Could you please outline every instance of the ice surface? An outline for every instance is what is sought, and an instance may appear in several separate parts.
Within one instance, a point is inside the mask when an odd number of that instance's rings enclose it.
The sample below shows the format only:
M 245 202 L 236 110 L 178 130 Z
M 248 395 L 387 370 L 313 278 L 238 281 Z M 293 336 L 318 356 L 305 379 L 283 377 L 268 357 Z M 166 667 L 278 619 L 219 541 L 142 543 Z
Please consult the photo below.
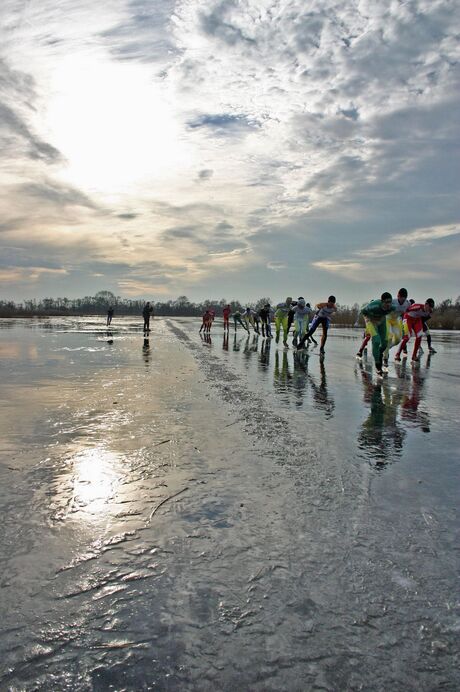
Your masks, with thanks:
M 100 319 L 0 320 L 0 514 L 0 690 L 261 690 L 458 690 L 457 654 L 460 625 L 457 588 L 459 377 L 460 334 L 433 332 L 436 354 L 417 365 L 391 363 L 387 378 L 378 382 L 370 360 L 355 361 L 360 331 L 331 329 L 323 363 L 315 348 L 301 356 L 258 337 L 231 330 L 227 340 L 217 319 L 209 339 L 199 337 L 197 319 L 155 319 L 148 340 L 141 331 L 141 319 L 115 318 L 109 333 Z

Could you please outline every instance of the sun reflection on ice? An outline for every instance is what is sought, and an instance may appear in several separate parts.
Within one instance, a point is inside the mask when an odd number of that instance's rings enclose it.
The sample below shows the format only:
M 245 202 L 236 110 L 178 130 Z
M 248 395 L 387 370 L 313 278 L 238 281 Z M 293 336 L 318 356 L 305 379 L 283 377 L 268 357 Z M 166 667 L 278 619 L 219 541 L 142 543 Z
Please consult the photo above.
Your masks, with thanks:
M 120 481 L 120 476 L 117 470 L 119 462 L 118 455 L 103 448 L 84 449 L 74 457 L 74 507 L 89 514 L 104 514 L 109 512 L 110 500 L 114 497 Z

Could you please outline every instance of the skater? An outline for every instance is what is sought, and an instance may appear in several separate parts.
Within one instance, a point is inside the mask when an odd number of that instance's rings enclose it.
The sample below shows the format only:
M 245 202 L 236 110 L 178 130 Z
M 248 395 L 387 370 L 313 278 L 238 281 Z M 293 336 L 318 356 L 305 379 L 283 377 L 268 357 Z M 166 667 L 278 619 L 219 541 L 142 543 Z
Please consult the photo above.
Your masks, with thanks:
M 249 330 L 245 324 L 243 323 L 241 313 L 238 309 L 231 315 L 233 319 L 235 331 L 237 330 L 237 323 L 239 323 L 245 330 L 245 331 L 249 332 Z
M 250 307 L 246 307 L 245 311 L 243 313 L 242 318 L 246 325 L 248 331 L 249 333 L 249 325 L 251 325 L 254 331 L 259 335 L 259 321 L 260 323 L 259 317 L 256 312 L 251 309 Z
M 296 347 L 299 337 L 301 340 L 308 331 L 309 323 L 309 317 L 312 312 L 311 306 L 307 306 L 304 297 L 299 297 L 294 310 L 294 335 L 292 343 Z
M 317 311 L 315 315 L 308 331 L 300 340 L 297 346 L 298 350 L 304 348 L 305 343 L 314 333 L 320 324 L 322 325 L 322 335 L 320 349 L 320 356 L 324 356 L 325 351 L 324 349 L 327 338 L 327 333 L 329 328 L 331 316 L 337 309 L 335 296 L 330 295 L 327 302 L 315 304 Z
M 111 323 L 114 315 L 114 308 L 111 306 L 109 306 L 107 313 L 107 326 L 110 326 Z
M 366 324 L 366 333 L 370 335 L 372 339 L 372 348 L 376 369 L 379 376 L 383 376 L 383 355 L 387 346 L 387 315 L 394 311 L 392 295 L 388 292 L 383 292 L 380 299 L 372 301 L 364 307 L 361 311 L 365 318 Z
M 434 299 L 428 298 L 424 304 L 420 303 L 413 303 L 404 315 L 404 336 L 397 354 L 394 361 L 401 361 L 401 354 L 405 349 L 412 333 L 416 336 L 412 357 L 412 362 L 419 362 L 418 351 L 420 347 L 423 333 L 423 326 L 422 317 L 430 316 L 434 308 Z
M 287 342 L 289 326 L 289 312 L 292 306 L 292 297 L 287 297 L 285 302 L 277 304 L 275 312 L 275 339 L 276 343 L 280 343 L 279 342 L 281 327 L 283 330 L 283 345 L 288 348 L 288 342 Z
M 147 301 L 143 309 L 142 313 L 144 321 L 144 332 L 149 332 L 150 330 L 150 319 L 152 315 L 153 317 L 153 308 L 150 303 L 150 301 Z
M 202 318 L 202 323 L 200 327 L 199 333 L 200 333 L 204 330 L 204 334 L 209 334 L 212 326 L 213 319 L 211 311 L 208 308 L 203 315 Z
M 389 350 L 400 343 L 403 335 L 403 324 L 402 317 L 410 305 L 410 302 L 407 297 L 408 293 L 406 288 L 401 288 L 398 292 L 397 297 L 392 302 L 394 311 L 387 315 L 387 344 L 383 358 L 383 367 L 388 367 Z M 363 341 L 357 355 L 357 359 L 361 358 L 366 347 L 372 335 L 366 328 Z
M 288 318 L 287 333 L 289 334 L 292 325 L 294 321 L 295 315 L 295 309 L 298 303 L 298 301 L 292 301 L 290 309 L 289 308 Z
M 228 303 L 223 309 L 223 314 L 224 330 L 229 330 L 229 318 L 231 314 L 231 307 Z
M 308 339 L 308 343 L 312 343 L 311 342 L 316 346 L 319 344 L 313 336 L 310 336 Z M 313 314 L 313 308 L 312 310 L 311 305 L 308 301 L 306 304 L 306 307 L 308 307 L 310 311 L 310 314 Z M 310 324 L 309 323 L 307 330 L 308 332 L 310 325 Z
M 260 309 L 259 314 L 261 325 L 262 336 L 271 339 L 272 337 L 271 328 L 272 310 L 270 304 L 267 303 Z
M 388 340 L 383 359 L 383 363 L 384 367 L 388 367 L 389 350 L 396 346 L 401 342 L 403 335 L 403 316 L 409 308 L 411 304 L 408 298 L 408 293 L 406 288 L 400 288 L 396 297 L 393 301 L 394 312 L 390 313 L 387 317 L 387 332 Z

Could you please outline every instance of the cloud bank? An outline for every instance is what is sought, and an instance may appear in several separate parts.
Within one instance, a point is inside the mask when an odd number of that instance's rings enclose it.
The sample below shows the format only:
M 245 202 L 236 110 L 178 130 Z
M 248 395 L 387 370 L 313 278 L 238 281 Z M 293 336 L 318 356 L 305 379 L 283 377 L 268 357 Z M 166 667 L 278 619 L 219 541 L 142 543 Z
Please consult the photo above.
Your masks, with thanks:
M 110 1 L 99 8 L 86 0 L 28 3 L 10 0 L 0 8 L 0 144 L 2 148 L 0 208 L 0 293 L 16 299 L 54 288 L 78 294 L 79 282 L 95 291 L 104 288 L 131 295 L 225 295 L 250 299 L 273 292 L 274 296 L 296 291 L 316 300 L 332 290 L 346 303 L 401 282 L 441 297 L 458 293 L 459 169 L 459 5 L 449 0 L 397 2 L 326 0 L 309 2 L 272 0 L 167 0 L 159 5 L 142 0 Z M 57 275 L 45 271 L 49 256 L 55 257 Z M 34 267 L 25 285 L 23 266 Z

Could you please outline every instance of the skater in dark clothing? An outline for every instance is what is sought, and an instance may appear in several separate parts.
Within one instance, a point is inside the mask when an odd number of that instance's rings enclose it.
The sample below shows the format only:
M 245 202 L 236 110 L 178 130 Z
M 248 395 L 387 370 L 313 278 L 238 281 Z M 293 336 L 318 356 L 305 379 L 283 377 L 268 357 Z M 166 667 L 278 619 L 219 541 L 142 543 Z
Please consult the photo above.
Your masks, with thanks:
M 150 303 L 151 302 L 147 301 L 144 307 L 142 312 L 144 320 L 144 332 L 149 332 L 150 330 L 150 318 L 153 314 L 153 308 Z

